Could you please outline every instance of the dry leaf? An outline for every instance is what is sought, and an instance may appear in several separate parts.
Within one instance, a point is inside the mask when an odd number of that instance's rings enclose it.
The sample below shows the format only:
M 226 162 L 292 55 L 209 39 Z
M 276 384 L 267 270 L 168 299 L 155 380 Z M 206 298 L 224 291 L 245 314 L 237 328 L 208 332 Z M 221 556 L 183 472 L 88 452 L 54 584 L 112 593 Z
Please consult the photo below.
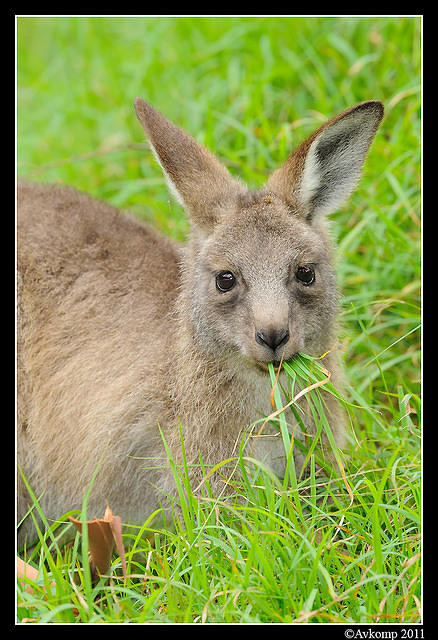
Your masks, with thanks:
M 101 520 L 96 518 L 87 522 L 88 532 L 88 541 L 90 560 L 90 566 L 93 579 L 98 579 L 99 575 L 103 575 L 107 573 L 111 565 L 111 557 L 114 546 L 115 545 L 122 562 L 122 568 L 124 577 L 126 577 L 126 564 L 121 531 L 122 527 L 121 518 L 118 516 L 114 516 L 108 504 L 104 516 Z M 82 533 L 83 523 L 70 516 L 69 518 L 77 530 Z
M 111 565 L 111 556 L 114 546 L 115 546 L 121 559 L 123 574 L 126 578 L 126 563 L 122 538 L 122 528 L 121 517 L 113 515 L 112 511 L 108 504 L 103 519 L 94 518 L 94 520 L 87 522 L 88 528 L 89 551 L 90 555 L 90 564 L 93 580 L 106 573 Z M 36 582 L 39 573 L 37 569 L 17 556 L 17 579 L 26 578 Z M 69 518 L 79 532 L 82 532 L 83 523 L 71 517 Z M 21 580 L 22 587 L 29 593 L 34 593 L 32 588 L 26 581 Z M 52 581 L 51 586 L 57 584 Z

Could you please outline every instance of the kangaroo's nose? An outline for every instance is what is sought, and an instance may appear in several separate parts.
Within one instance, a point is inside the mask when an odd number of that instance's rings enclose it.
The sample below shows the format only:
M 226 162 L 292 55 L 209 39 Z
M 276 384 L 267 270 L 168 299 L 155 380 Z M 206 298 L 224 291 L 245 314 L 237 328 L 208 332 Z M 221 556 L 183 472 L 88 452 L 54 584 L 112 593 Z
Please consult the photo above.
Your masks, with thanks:
M 289 330 L 284 328 L 276 329 L 278 328 L 272 328 L 255 332 L 255 339 L 258 344 L 268 347 L 274 351 L 279 347 L 284 344 L 288 342 L 290 336 L 289 334 Z

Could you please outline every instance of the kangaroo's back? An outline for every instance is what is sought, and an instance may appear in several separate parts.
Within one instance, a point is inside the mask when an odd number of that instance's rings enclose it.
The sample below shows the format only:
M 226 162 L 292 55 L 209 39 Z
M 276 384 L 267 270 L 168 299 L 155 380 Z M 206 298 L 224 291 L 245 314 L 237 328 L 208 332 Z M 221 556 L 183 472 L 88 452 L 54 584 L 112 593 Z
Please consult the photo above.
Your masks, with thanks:
M 150 338 L 158 337 L 153 335 L 156 318 L 164 318 L 174 303 L 179 279 L 179 261 L 177 244 L 105 203 L 80 192 L 70 187 L 21 183 L 18 190 L 18 241 L 17 246 L 20 302 L 22 306 L 20 318 L 25 326 L 28 315 L 32 316 L 32 330 L 62 315 L 62 309 L 70 312 L 64 317 L 79 332 L 81 324 L 100 326 L 102 331 L 110 331 L 112 323 L 123 323 L 126 333 L 138 331 L 145 321 Z
M 24 277 L 34 278 L 37 273 L 40 280 L 34 286 L 41 286 L 40 295 L 54 299 L 59 295 L 60 299 L 90 272 L 100 273 L 107 283 L 117 288 L 116 295 L 123 295 L 125 283 L 129 283 L 128 292 L 138 289 L 150 297 L 153 305 L 167 306 L 166 292 L 173 299 L 178 283 L 178 251 L 176 243 L 111 206 L 71 187 L 21 182 L 18 189 L 18 250 L 19 272 Z

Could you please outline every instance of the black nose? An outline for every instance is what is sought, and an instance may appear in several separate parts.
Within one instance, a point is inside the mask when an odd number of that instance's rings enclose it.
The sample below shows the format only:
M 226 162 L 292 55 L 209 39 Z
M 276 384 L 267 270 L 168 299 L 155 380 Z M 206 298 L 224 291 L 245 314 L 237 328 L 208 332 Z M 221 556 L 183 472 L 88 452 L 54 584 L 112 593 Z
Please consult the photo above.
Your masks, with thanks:
M 280 346 L 286 343 L 289 339 L 289 329 L 273 329 L 257 331 L 255 333 L 255 339 L 258 344 L 268 347 L 274 351 Z

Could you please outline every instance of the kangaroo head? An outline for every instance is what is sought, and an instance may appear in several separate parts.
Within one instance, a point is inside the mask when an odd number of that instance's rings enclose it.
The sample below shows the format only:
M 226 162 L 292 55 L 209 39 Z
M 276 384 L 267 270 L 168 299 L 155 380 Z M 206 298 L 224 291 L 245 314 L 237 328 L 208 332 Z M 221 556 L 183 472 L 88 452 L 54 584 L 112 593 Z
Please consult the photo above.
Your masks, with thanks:
M 162 168 L 171 190 L 186 209 L 192 223 L 192 232 L 183 266 L 183 285 L 194 338 L 203 350 L 217 358 L 235 357 L 262 368 L 268 363 L 290 358 L 298 352 L 320 355 L 332 346 L 334 320 L 337 310 L 337 295 L 326 216 L 342 204 L 352 192 L 359 178 L 365 156 L 383 116 L 383 106 L 377 100 L 361 103 L 331 119 L 301 144 L 269 178 L 264 188 L 253 192 L 231 176 L 225 167 L 208 150 L 138 97 L 135 104 L 137 115 L 149 139 L 154 154 Z

